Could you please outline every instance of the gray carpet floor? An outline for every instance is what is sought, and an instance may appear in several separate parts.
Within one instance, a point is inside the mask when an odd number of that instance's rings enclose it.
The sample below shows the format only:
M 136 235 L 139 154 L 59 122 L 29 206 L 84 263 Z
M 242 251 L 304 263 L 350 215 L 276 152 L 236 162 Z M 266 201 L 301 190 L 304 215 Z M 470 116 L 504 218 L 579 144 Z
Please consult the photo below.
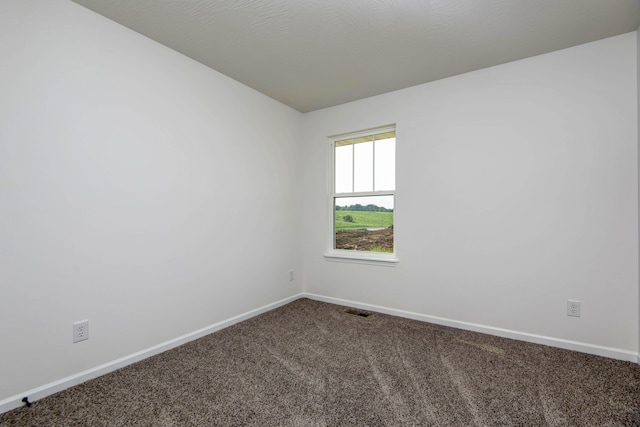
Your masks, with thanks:
M 24 407 L 0 415 L 0 426 L 130 426 L 225 426 L 229 425 L 294 426 L 623 426 L 640 425 L 640 365 L 375 313 L 366 318 L 347 313 L 347 308 L 301 298 L 287 305 L 174 349 L 35 402 L 30 408 Z

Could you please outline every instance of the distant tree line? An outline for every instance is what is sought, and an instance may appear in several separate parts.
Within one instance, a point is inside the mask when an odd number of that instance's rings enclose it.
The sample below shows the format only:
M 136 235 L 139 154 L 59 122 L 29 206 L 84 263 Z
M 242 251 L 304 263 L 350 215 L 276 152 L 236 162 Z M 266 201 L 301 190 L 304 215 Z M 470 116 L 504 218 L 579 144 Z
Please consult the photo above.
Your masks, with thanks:
M 345 211 L 360 211 L 381 212 L 393 212 L 393 209 L 378 206 L 373 204 L 369 204 L 365 206 L 358 204 L 347 206 L 336 206 L 336 211 L 342 210 Z

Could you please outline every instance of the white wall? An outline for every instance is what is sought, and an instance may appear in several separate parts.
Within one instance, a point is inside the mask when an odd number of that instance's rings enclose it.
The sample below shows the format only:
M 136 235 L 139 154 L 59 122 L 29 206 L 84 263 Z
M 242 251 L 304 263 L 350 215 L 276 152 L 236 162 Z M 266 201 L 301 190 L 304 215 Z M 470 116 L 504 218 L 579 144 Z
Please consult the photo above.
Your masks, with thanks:
M 303 115 L 304 221 L 318 226 L 304 228 L 304 280 L 305 292 L 477 325 L 496 330 L 503 329 L 527 336 L 539 335 L 552 341 L 585 343 L 593 348 L 604 347 L 635 357 L 638 351 L 638 173 L 636 32 Z M 388 124 L 397 123 L 397 159 L 396 242 L 400 264 L 390 267 L 331 262 L 322 257 L 326 241 L 327 207 L 327 136 Z M 582 300 L 582 318 L 566 317 L 566 299 Z
M 301 203 L 299 129 L 301 114 L 177 53 L 66 0 L 4 0 L 0 4 L 0 400 L 95 367 L 299 293 L 300 281 L 289 282 L 289 270 L 302 270 L 299 234 Z M 90 340 L 72 345 L 72 322 L 89 318 Z
M 130 355 L 299 293 L 302 281 L 288 282 L 288 270 L 303 271 L 306 292 L 443 318 L 638 353 L 638 119 L 635 33 L 629 34 L 312 113 L 302 115 L 160 45 L 66 0 L 7 0 L 0 3 L 0 383 L 0 401 Z M 396 268 L 324 261 L 327 190 L 325 136 L 397 122 L 398 142 L 397 244 L 400 263 Z M 90 340 L 71 344 L 71 323 L 90 319 Z M 583 316 L 578 319 L 565 316 L 565 302 L 569 297 L 583 301 Z

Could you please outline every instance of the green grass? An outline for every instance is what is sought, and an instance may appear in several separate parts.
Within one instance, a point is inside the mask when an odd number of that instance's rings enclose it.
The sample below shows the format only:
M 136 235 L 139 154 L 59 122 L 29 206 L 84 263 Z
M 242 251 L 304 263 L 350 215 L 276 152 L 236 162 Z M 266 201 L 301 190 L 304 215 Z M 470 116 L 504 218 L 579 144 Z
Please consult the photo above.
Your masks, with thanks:
M 389 253 L 393 253 L 393 249 L 388 249 L 380 247 L 374 247 L 370 249 L 369 250 L 369 251 L 374 252 L 380 252 Z
M 393 212 L 380 212 L 360 211 L 338 210 L 335 215 L 336 218 L 335 223 L 336 230 L 352 230 L 372 228 L 387 228 L 393 225 Z M 353 222 L 344 221 L 344 217 L 349 215 L 353 218 Z

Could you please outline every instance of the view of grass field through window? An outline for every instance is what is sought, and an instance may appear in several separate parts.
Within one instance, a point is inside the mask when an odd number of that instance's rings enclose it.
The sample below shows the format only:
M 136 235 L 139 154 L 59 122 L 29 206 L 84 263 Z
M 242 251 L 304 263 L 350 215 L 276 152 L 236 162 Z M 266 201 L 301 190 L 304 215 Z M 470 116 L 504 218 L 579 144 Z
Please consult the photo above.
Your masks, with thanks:
M 394 202 L 395 180 L 395 131 L 392 130 L 334 142 L 334 215 L 335 249 L 394 253 Z

